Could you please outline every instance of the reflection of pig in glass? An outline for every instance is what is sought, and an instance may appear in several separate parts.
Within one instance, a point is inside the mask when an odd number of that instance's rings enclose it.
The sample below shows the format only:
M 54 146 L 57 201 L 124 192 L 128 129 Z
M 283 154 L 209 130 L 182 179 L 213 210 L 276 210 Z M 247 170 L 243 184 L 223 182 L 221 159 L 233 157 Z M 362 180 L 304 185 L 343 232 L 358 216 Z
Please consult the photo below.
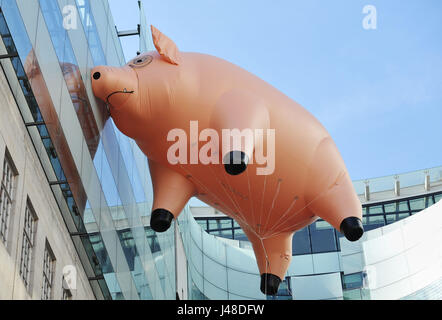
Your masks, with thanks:
M 288 268 L 292 254 L 292 237 L 294 232 L 310 224 L 320 217 L 342 232 L 351 242 L 359 239 L 363 234 L 361 205 L 355 192 L 343 161 L 333 141 L 323 126 L 306 110 L 276 89 L 250 73 L 226 61 L 212 56 L 196 53 L 180 53 L 174 43 L 152 26 L 153 39 L 158 52 L 143 53 L 121 68 L 102 66 L 93 69 L 91 74 L 94 94 L 109 104 L 111 116 L 120 130 L 134 139 L 148 158 L 154 190 L 154 200 L 150 226 L 157 231 L 164 231 L 169 228 L 172 220 L 178 216 L 189 199 L 195 196 L 236 220 L 252 243 L 261 275 L 261 291 L 267 294 L 275 294 Z M 168 133 L 177 128 L 184 130 L 187 137 L 191 136 L 189 121 L 197 121 L 201 130 L 211 128 L 220 136 L 223 129 L 254 129 L 275 129 L 275 165 L 273 173 L 266 175 L 257 175 L 258 164 L 248 160 L 253 159 L 261 145 L 244 145 L 216 156 L 225 161 L 218 164 L 170 164 L 167 159 L 168 149 L 174 142 L 167 141 Z M 199 150 L 206 143 L 199 141 L 190 144 L 185 152 L 191 154 L 193 149 Z M 237 163 L 228 161 L 238 154 Z M 269 142 L 264 134 L 263 146 Z
M 86 204 L 86 195 L 84 190 L 72 155 L 66 140 L 65 135 L 61 127 L 58 116 L 44 79 L 34 52 L 32 50 L 28 55 L 24 65 L 24 69 L 30 83 L 32 91 L 37 102 L 45 124 L 66 178 L 80 213 L 82 213 Z M 98 147 L 99 137 L 99 131 L 92 112 L 88 103 L 86 93 L 80 77 L 79 68 L 73 65 L 65 63 L 61 65 L 68 89 L 70 94 L 85 138 L 92 158 L 93 158 Z M 59 172 L 56 172 L 58 178 L 62 179 Z M 65 134 L 72 134 L 70 131 Z
M 93 159 L 99 143 L 99 131 L 91 108 L 88 99 L 78 66 L 68 63 L 61 63 L 61 67 L 66 84 L 71 97 L 79 121 L 92 158 Z

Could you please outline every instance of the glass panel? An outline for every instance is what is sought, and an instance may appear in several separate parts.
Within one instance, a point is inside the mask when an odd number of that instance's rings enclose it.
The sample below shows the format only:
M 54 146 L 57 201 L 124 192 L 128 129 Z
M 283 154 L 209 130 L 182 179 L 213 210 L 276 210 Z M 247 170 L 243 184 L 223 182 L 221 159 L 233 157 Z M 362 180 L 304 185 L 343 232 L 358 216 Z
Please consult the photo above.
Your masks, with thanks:
M 232 228 L 232 219 L 228 218 L 226 219 L 209 219 L 209 230 L 224 229 L 228 228 Z
M 234 229 L 234 238 L 235 240 L 248 241 L 248 239 L 244 232 L 241 228 L 237 228 L 239 229 Z
M 199 289 L 192 280 L 191 284 L 190 288 L 189 288 L 191 300 L 208 300 L 208 299 Z
M 292 244 L 292 251 L 293 255 L 296 255 L 307 254 L 311 253 L 310 232 L 308 227 L 306 227 L 294 233 Z
M 209 234 L 220 237 L 231 239 L 233 239 L 233 233 L 232 229 L 228 229 L 230 230 L 223 230 L 209 231 Z
M 425 198 L 423 197 L 421 198 L 408 201 L 410 202 L 410 206 L 411 210 L 423 210 L 425 207 Z
M 399 204 L 399 211 L 409 211 L 408 202 L 406 201 L 401 201 Z
M 408 217 L 411 215 L 408 213 L 401 213 L 399 214 L 390 214 L 386 215 L 387 224 L 391 224 L 392 223 Z
M 207 256 L 203 253 L 203 262 L 204 278 L 208 281 L 213 285 L 223 290 L 227 290 L 227 284 L 228 286 L 227 277 L 227 271 L 225 266 L 218 263 Z
M 427 196 L 426 199 L 426 207 L 428 207 L 434 204 L 433 196 Z
M 381 227 L 385 225 L 385 222 L 384 215 L 379 215 L 375 216 L 367 216 L 364 225 L 364 230 L 367 231 Z
M 383 210 L 382 205 L 376 205 L 378 206 L 373 206 L 366 208 L 368 209 L 368 213 L 371 214 L 376 214 L 383 213 Z
M 152 253 L 153 254 L 160 251 L 160 245 L 158 240 L 157 233 L 150 228 L 152 227 L 145 227 L 145 231 L 147 239 L 148 242 Z
M 397 203 L 388 203 L 390 204 L 385 204 L 384 206 L 386 214 L 387 213 L 396 212 Z
M 76 0 L 77 7 L 79 12 L 84 31 L 87 37 L 90 52 L 94 61 L 94 66 L 101 65 L 105 65 L 107 64 L 102 47 L 102 45 L 97 31 L 94 17 L 92 13 L 90 4 L 89 0 Z
M 442 199 L 442 194 L 439 194 L 434 196 L 435 200 L 435 202 L 437 202 Z
M 335 236 L 334 228 L 330 224 L 325 221 L 318 221 L 310 225 L 311 239 L 313 253 L 317 253 L 337 251 L 337 246 Z
M 121 243 L 125 255 L 126 261 L 127 261 L 134 280 L 137 291 L 141 299 L 148 297 L 152 297 L 147 281 L 145 278 L 143 269 L 139 254 L 134 241 L 132 230 L 128 229 L 118 230 L 119 239 Z
M 357 273 L 346 275 L 345 274 L 343 278 L 344 284 L 344 289 L 350 289 L 361 288 L 363 285 L 363 279 L 362 272 L 358 273 Z
M 356 289 L 352 290 L 347 290 L 343 291 L 343 294 L 344 300 L 362 300 L 361 290 L 359 289 Z
M 88 96 L 86 92 L 84 83 L 79 70 L 77 61 L 70 41 L 66 30 L 63 26 L 63 17 L 60 11 L 57 1 L 49 0 L 39 0 L 40 7 L 56 53 L 64 79 L 68 88 L 70 96 L 83 132 L 84 137 L 88 146 L 92 158 L 94 157 L 99 141 L 99 133 L 95 118 L 91 108 Z

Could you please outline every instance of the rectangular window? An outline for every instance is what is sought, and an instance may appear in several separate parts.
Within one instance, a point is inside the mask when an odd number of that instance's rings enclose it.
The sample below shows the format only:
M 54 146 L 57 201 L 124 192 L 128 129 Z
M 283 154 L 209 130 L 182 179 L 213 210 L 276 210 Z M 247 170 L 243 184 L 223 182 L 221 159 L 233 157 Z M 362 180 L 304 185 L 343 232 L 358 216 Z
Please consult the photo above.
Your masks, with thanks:
M 52 300 L 52 295 L 53 279 L 55 271 L 55 264 L 56 260 L 51 248 L 49 244 L 46 239 L 46 242 L 44 254 L 43 275 L 42 296 L 42 300 Z
M 371 216 L 363 217 L 364 229 L 366 231 L 367 231 L 379 228 L 385 225 L 385 220 L 384 215 L 375 215 Z
M 233 239 L 243 241 L 249 241 L 243 230 L 240 228 L 236 228 L 232 231 L 234 231 L 233 235 Z
M 384 205 L 385 211 L 385 213 L 395 213 L 397 210 L 397 204 L 399 203 L 395 202 L 393 203 L 386 204 Z
M 3 171 L 1 184 L 0 189 L 0 238 L 6 247 L 8 234 L 9 222 L 12 208 L 12 204 L 14 199 L 14 186 L 16 174 L 13 164 L 6 152 L 3 164 Z
M 381 214 L 383 213 L 383 209 L 382 205 L 376 205 L 378 206 L 373 206 L 367 207 L 369 214 Z
M 145 227 L 145 232 L 147 239 L 147 241 L 150 247 L 152 254 L 157 253 L 155 252 L 160 252 L 161 250 L 158 238 L 156 232 L 152 231 L 154 230 L 150 228 L 152 227 Z
M 334 229 L 327 221 L 319 220 L 314 223 L 310 225 L 311 242 L 312 248 L 312 253 L 317 253 L 332 252 L 337 251 L 337 241 L 335 235 Z
M 296 231 L 293 237 L 292 244 L 292 254 L 294 255 L 311 254 L 311 247 L 310 232 L 308 227 L 303 228 L 303 229 Z
M 216 230 L 223 229 L 232 228 L 232 219 L 228 218 L 226 219 L 213 219 L 209 220 L 209 227 L 208 225 L 209 230 Z
M 358 288 L 361 288 L 363 285 L 363 276 L 362 272 L 359 272 L 357 273 L 345 275 L 343 277 L 343 289 L 346 290 Z
M 21 253 L 20 271 L 20 275 L 22 278 L 27 289 L 30 289 L 30 284 L 31 264 L 33 257 L 33 251 L 35 238 L 36 228 L 36 224 L 37 218 L 33 210 L 32 205 L 28 199 L 25 211 L 25 218 L 23 232 L 23 237 Z
M 399 204 L 399 211 L 403 212 L 404 211 L 408 211 L 410 210 L 408 205 L 408 201 L 404 200 L 406 201 L 401 201 Z
M 421 210 L 425 209 L 425 199 L 423 196 L 422 198 L 414 199 L 415 200 L 410 200 L 410 209 L 413 210 Z

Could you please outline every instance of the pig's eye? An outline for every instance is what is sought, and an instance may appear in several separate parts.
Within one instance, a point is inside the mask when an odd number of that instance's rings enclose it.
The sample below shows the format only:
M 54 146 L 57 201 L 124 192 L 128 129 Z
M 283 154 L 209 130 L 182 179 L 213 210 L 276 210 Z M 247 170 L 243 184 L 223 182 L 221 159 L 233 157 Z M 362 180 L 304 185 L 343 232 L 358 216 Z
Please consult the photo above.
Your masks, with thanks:
M 147 56 L 139 57 L 135 58 L 130 64 L 132 66 L 137 67 L 141 67 L 147 65 L 152 62 L 153 58 L 152 56 L 148 55 Z

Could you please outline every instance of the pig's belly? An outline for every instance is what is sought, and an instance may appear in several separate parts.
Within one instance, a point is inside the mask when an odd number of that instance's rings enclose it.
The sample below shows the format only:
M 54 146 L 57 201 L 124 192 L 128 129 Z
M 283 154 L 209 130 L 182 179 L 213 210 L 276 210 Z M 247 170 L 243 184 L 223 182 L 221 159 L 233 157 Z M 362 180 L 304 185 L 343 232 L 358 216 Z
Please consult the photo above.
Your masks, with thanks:
M 303 195 L 303 181 L 297 184 L 295 178 L 288 174 L 283 178 L 278 178 L 279 174 L 265 176 L 253 174 L 257 167 L 253 164 L 248 166 L 247 170 L 238 176 L 231 176 L 225 173 L 223 165 L 213 165 L 205 166 L 204 170 L 191 165 L 181 166 L 182 172 L 197 188 L 197 198 L 221 212 L 233 218 L 245 229 L 250 231 L 263 238 L 270 237 L 283 232 L 292 232 L 298 230 L 315 221 L 317 217 L 309 210 L 309 204 L 305 202 Z

